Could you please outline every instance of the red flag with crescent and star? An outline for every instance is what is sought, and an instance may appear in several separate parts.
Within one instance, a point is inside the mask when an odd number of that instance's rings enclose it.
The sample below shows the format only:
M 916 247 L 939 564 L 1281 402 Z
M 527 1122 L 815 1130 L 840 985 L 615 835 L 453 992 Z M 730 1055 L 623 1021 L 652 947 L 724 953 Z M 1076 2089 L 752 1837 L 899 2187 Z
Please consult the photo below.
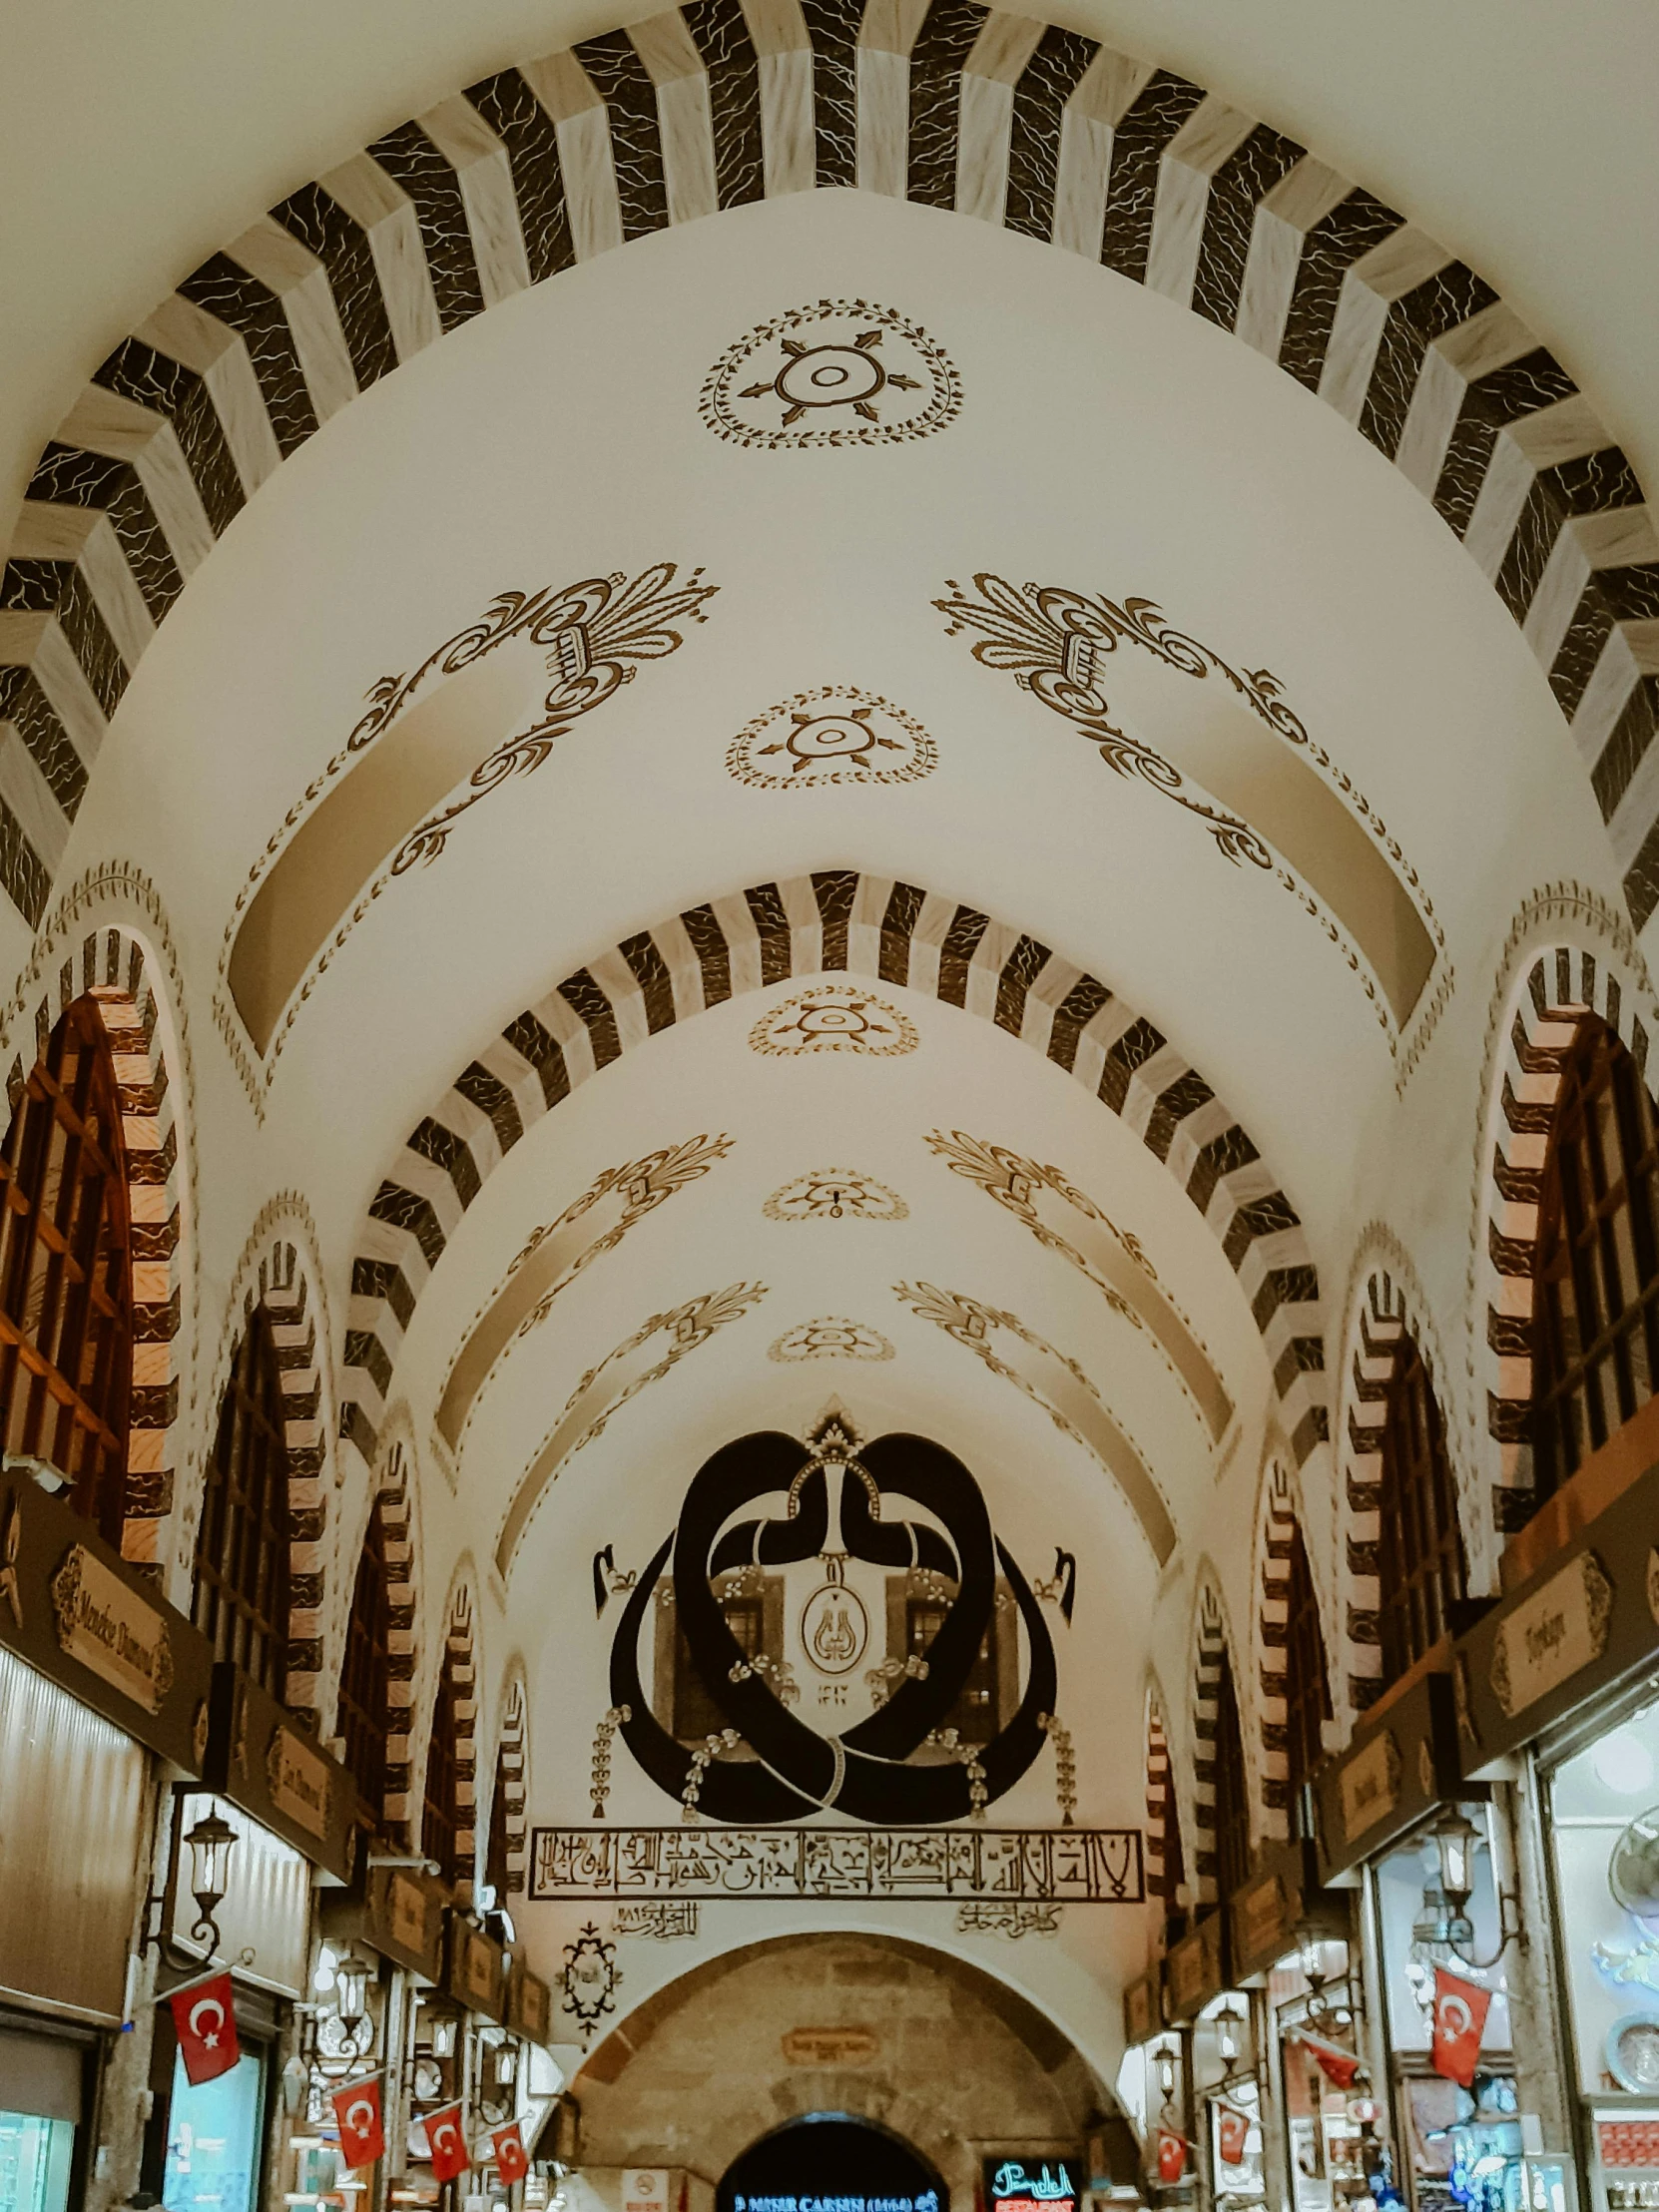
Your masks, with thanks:
M 351 2170 L 372 2164 L 385 2153 L 380 2081 L 377 2074 L 357 2080 L 332 2093 L 331 2100 L 339 2129 L 341 2162 Z
M 503 2184 L 510 2185 L 523 2179 L 528 2173 L 529 2165 L 519 2122 L 515 2121 L 492 2132 L 491 2139 L 498 2176 Z
M 434 2179 L 441 2183 L 454 2179 L 469 2169 L 471 2163 L 464 2137 L 462 2109 L 459 2102 L 425 2116 L 424 2123 L 429 2157 Z
M 1223 2163 L 1235 2165 L 1244 2163 L 1249 2126 L 1249 2116 L 1239 2108 L 1223 2103 L 1217 2107 L 1217 2129 L 1220 2157 Z
M 172 1993 L 169 1998 L 179 2050 L 190 2084 L 205 2083 L 235 2068 L 241 2054 L 235 2019 L 233 1982 L 227 1971 Z
M 1432 2022 L 1431 2062 L 1435 2072 L 1467 2089 L 1472 2083 L 1492 1991 L 1436 1965 Z
M 1360 2069 L 1360 2058 L 1356 2052 L 1328 2039 L 1306 2031 L 1299 2031 L 1297 2038 L 1327 2077 L 1339 2088 L 1346 2090 L 1352 2086 Z
M 1158 2180 L 1165 2185 L 1181 2181 L 1186 2165 L 1186 2143 L 1180 2135 L 1168 2130 L 1159 2130 L 1156 2157 Z

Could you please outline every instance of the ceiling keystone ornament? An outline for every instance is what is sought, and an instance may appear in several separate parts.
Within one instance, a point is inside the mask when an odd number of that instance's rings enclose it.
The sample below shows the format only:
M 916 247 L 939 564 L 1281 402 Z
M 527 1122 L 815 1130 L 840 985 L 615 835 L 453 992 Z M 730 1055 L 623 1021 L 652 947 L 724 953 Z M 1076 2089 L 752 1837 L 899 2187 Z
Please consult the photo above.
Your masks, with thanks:
M 871 445 L 924 437 L 953 421 L 962 403 L 961 379 L 947 354 L 926 332 L 892 309 L 861 300 L 820 299 L 761 323 L 728 349 L 706 377 L 698 404 L 705 424 L 728 443 L 771 450 L 800 447 Z
M 871 1828 L 973 1820 L 1021 1780 L 1048 1746 L 1057 1698 L 1057 1659 L 1043 1610 L 1010 1549 L 995 1535 L 980 1484 L 964 1462 L 923 1435 L 893 1432 L 857 1446 L 808 1442 L 771 1430 L 734 1439 L 705 1459 L 629 1601 L 611 1648 L 610 1691 L 623 1742 L 648 1779 L 700 1820 L 731 1824 L 797 1822 L 830 1809 Z M 735 1638 L 720 1595 L 734 1569 L 781 1579 L 786 1617 L 801 1619 L 814 1668 L 851 1672 L 848 1699 L 821 1709 L 789 1696 L 776 1665 L 759 1667 Z M 943 1762 L 936 1757 L 992 1618 L 1000 1575 L 1019 1611 L 1020 1697 L 989 1742 Z M 854 1676 L 872 1622 L 881 1623 L 889 1576 L 916 1564 L 939 1575 L 941 1620 L 918 1667 L 877 1702 Z M 655 1587 L 670 1575 L 684 1653 L 725 1726 L 700 1745 L 678 1740 L 654 1713 L 640 1676 L 642 1642 L 655 1637 Z M 755 1756 L 719 1758 L 743 1745 Z
M 677 564 L 663 560 L 630 579 L 620 572 L 563 587 L 500 591 L 479 616 L 434 649 L 412 671 L 382 676 L 368 691 L 369 709 L 275 830 L 237 898 L 221 949 L 220 978 L 260 1059 L 273 1065 L 294 1018 L 350 931 L 399 874 L 439 857 L 460 818 L 512 778 L 538 770 L 573 724 L 634 679 L 639 663 L 668 657 L 684 642 L 680 623 L 706 621 L 704 606 L 717 590 L 698 569 L 677 585 Z M 528 726 L 478 758 L 466 716 L 446 742 L 409 715 L 443 683 L 468 671 L 507 644 L 527 645 L 541 655 L 549 684 Z M 358 888 L 343 912 L 337 905 L 338 886 L 353 878 Z
M 732 1150 L 732 1137 L 699 1135 L 604 1172 L 552 1222 L 537 1227 L 508 1267 L 504 1282 L 474 1316 L 445 1382 L 436 1416 L 437 1429 L 452 1449 L 458 1446 L 468 1419 L 512 1344 L 545 1321 L 556 1299 L 595 1260 L 615 1248 L 640 1220 L 706 1174 Z
M 851 1169 L 829 1168 L 805 1172 L 771 1194 L 762 1206 L 766 1219 L 782 1222 L 848 1220 L 899 1222 L 908 1218 L 909 1209 L 901 1197 L 875 1178 Z
M 823 1359 L 837 1358 L 877 1363 L 891 1361 L 895 1356 L 893 1346 L 880 1333 L 863 1324 L 840 1317 L 821 1317 L 798 1325 L 774 1342 L 768 1349 L 768 1359 L 778 1364 L 789 1364 Z
M 1178 1539 L 1166 1500 L 1137 1446 L 1112 1413 L 1084 1370 L 1009 1312 L 994 1309 L 963 1295 L 920 1282 L 893 1286 L 894 1295 L 920 1318 L 931 1322 L 976 1356 L 988 1371 L 1012 1384 L 1046 1412 L 1056 1427 L 1089 1450 L 1118 1484 L 1162 1569 L 1172 1554 Z M 1005 1357 L 993 1347 L 993 1336 L 1004 1347 Z
M 883 697 L 848 686 L 828 686 L 800 692 L 752 720 L 731 743 L 726 758 L 727 771 L 736 781 L 761 790 L 807 790 L 830 786 L 890 785 L 917 781 L 931 773 L 938 758 L 934 740 L 911 715 Z
M 849 982 L 838 982 L 811 988 L 781 1003 L 755 1023 L 748 1040 L 753 1051 L 778 1057 L 831 1051 L 886 1057 L 904 1056 L 915 1050 L 920 1038 L 907 1017 L 872 993 Z
M 1099 1289 L 1113 1311 L 1155 1342 L 1164 1361 L 1218 1444 L 1229 1425 L 1234 1407 L 1213 1361 L 1190 1321 L 1162 1283 L 1140 1239 L 1123 1230 L 1059 1170 L 958 1130 L 947 1133 L 935 1129 L 926 1136 L 926 1144 L 955 1174 L 975 1184 L 1030 1231 L 1040 1244 L 1062 1257 Z
M 1279 681 L 1268 669 L 1238 670 L 1210 647 L 1173 627 L 1153 600 L 1132 596 L 1119 603 L 1063 587 L 1013 583 L 988 572 L 976 572 L 971 596 L 954 579 L 934 605 L 947 619 L 947 635 L 980 632 L 971 654 L 984 667 L 1013 674 L 1017 684 L 1088 737 L 1113 773 L 1141 781 L 1202 821 L 1224 858 L 1269 872 L 1321 925 L 1363 985 L 1393 1052 L 1422 1000 L 1426 983 L 1445 951 L 1445 937 L 1423 884 L 1370 803 L 1288 704 Z M 1172 724 L 1168 753 L 1157 750 L 1116 720 L 1101 684 L 1106 660 L 1127 645 L 1167 670 L 1202 682 L 1216 677 L 1277 744 L 1250 747 L 1250 723 L 1240 722 L 1244 742 L 1204 746 Z M 1449 993 L 1444 979 L 1423 1005 L 1414 1051 L 1437 1020 Z

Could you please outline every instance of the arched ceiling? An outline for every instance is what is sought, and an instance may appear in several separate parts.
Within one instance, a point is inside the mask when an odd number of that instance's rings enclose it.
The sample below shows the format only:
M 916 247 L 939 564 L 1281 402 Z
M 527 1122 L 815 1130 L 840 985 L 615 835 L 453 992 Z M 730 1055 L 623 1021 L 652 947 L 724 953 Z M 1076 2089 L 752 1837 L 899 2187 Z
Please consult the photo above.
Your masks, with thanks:
M 276 77 L 241 167 L 211 130 L 179 171 L 172 260 L 111 229 L 157 286 L 113 329 L 65 312 L 39 355 L 53 374 L 96 366 L 23 509 L 0 614 L 9 881 L 0 950 L 16 970 L 55 890 L 115 856 L 142 866 L 170 920 L 197 1040 L 191 1235 L 219 1285 L 272 1192 L 305 1194 L 335 1315 L 341 1474 L 355 1499 L 393 1441 L 413 1459 L 426 1580 L 469 1574 L 500 1644 L 527 1662 L 541 1817 L 581 1819 L 612 1634 L 586 1613 L 595 1554 L 636 1570 L 667 1536 L 696 1466 L 733 1436 L 845 1411 L 862 1435 L 919 1430 L 968 1463 L 1028 1580 L 1075 1553 L 1079 1606 L 1058 1636 L 1085 1823 L 1139 1821 L 1143 1683 L 1161 1596 L 1187 1603 L 1202 1554 L 1243 1543 L 1266 1460 L 1328 1496 L 1334 1316 L 1361 1223 L 1388 1212 L 1452 1249 L 1444 1177 L 1461 1178 L 1490 979 L 1511 914 L 1540 882 L 1569 881 L 1646 921 L 1649 523 L 1625 448 L 1645 452 L 1625 361 L 1642 309 L 1550 290 L 1509 217 L 1428 140 L 1439 92 L 1398 90 L 1399 145 L 1314 67 L 1313 17 L 1285 2 L 1277 73 L 1195 4 L 1154 78 L 1135 8 L 1101 9 L 1085 40 L 945 1 L 886 20 L 756 9 L 744 19 L 706 5 L 517 76 L 508 61 L 614 25 L 498 10 L 408 48 L 369 98 L 373 9 L 332 47 L 352 91 Z M 1048 1764 L 1009 1793 L 1010 1819 L 1053 1819 Z M 616 1781 L 618 1817 L 660 1820 L 660 1792 L 631 1770 Z M 1110 1977 L 1136 1946 L 1097 1930 L 1074 1954 Z M 1547 352 L 1469 270 L 1478 243 Z M 23 255 L 18 281 L 44 323 L 61 297 Z M 36 435 L 40 382 L 21 387 L 8 427 Z M 813 24 L 819 135 L 801 130 Z M 1347 68 L 1376 64 L 1356 17 Z M 1535 196 L 1548 159 L 1509 170 Z

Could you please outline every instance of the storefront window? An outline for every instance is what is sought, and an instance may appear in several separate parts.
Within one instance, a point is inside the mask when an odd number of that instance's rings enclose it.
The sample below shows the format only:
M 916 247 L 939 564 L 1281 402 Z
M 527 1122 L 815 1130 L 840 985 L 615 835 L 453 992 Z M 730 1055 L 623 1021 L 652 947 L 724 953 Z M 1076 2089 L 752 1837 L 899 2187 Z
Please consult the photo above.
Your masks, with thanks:
M 0 2212 L 63 2212 L 67 2204 L 74 2136 L 73 2123 L 0 2108 Z
M 1350 1980 L 1349 1946 L 1345 1941 L 1313 1939 L 1278 1964 L 1268 1976 L 1266 2007 L 1282 2073 L 1286 2135 L 1292 2197 L 1296 2212 L 1326 2212 L 1366 2192 L 1366 2148 L 1355 2106 L 1364 2102 L 1343 2059 L 1356 2049 L 1356 2006 Z
M 1212 2186 L 1216 2203 L 1232 2212 L 1265 2203 L 1261 2118 L 1261 2090 L 1249 1998 L 1243 1991 L 1226 1991 L 1201 2012 L 1191 2031 L 1194 2081 L 1201 2094 Z
M 1487 1807 L 1471 1803 L 1461 1809 L 1481 1836 L 1471 1861 L 1472 1890 L 1463 1911 L 1464 1927 L 1440 1887 L 1440 1861 L 1431 1830 L 1424 1830 L 1377 1864 L 1375 1878 L 1385 1988 L 1385 2023 L 1398 2129 L 1401 2183 L 1415 2212 L 1499 2212 L 1513 2183 L 1521 2148 L 1503 1952 L 1490 1967 L 1473 1964 L 1500 1953 L 1500 1912 L 1487 1838 Z M 1429 2058 L 1436 1964 L 1493 1992 L 1472 2086 L 1465 2090 L 1434 2072 Z
M 1555 1770 L 1551 1793 L 1564 1973 L 1574 2033 L 1577 2085 L 1587 2107 L 1595 2193 L 1604 2208 L 1659 2205 L 1659 1702 L 1609 1724 L 1599 1738 Z
M 259 2056 L 245 2050 L 233 2070 L 207 2082 L 192 2086 L 180 2058 L 175 2061 L 163 2196 L 164 2212 L 254 2212 L 259 2174 L 264 2067 Z

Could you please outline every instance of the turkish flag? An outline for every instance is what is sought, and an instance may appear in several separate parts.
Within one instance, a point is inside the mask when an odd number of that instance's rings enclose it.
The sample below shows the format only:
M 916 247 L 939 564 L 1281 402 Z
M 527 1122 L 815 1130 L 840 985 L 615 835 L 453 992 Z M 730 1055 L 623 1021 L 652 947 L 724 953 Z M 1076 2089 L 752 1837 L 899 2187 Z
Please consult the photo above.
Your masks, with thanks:
M 1491 2001 L 1491 1991 L 1436 1965 L 1432 2022 L 1431 2063 L 1437 2073 L 1466 2088 L 1472 2083 L 1485 2022 Z
M 1352 2086 L 1362 2062 L 1357 2053 L 1324 2038 L 1304 2032 L 1298 2038 L 1334 2085 L 1345 2090 Z
M 332 2094 L 331 2100 L 339 2129 L 341 2159 L 348 2170 L 372 2164 L 385 2153 L 380 2080 L 376 2074 L 349 2084 Z
M 235 2020 L 233 1982 L 229 1973 L 222 1973 L 171 1994 L 169 1999 L 180 2053 L 190 2084 L 207 2082 L 235 2068 L 241 2054 Z
M 1218 2106 L 1217 2121 L 1218 2144 L 1221 2159 L 1225 2164 L 1238 2165 L 1244 2161 L 1250 2119 L 1244 2111 L 1226 2104 Z
M 469 2169 L 471 2163 L 464 2140 L 462 2106 L 457 2103 L 425 2116 L 424 2123 L 430 2162 L 434 2177 L 440 2183 L 456 2178 Z
M 502 2183 L 509 2185 L 523 2179 L 529 2171 L 529 2164 L 522 2137 L 519 2122 L 515 2122 L 492 2131 L 491 2138 L 497 2172 Z
M 1159 2130 L 1157 2146 L 1157 2170 L 1160 2183 L 1172 2184 L 1180 2181 L 1184 2172 L 1186 2159 L 1186 2143 L 1181 2136 L 1167 2130 Z

